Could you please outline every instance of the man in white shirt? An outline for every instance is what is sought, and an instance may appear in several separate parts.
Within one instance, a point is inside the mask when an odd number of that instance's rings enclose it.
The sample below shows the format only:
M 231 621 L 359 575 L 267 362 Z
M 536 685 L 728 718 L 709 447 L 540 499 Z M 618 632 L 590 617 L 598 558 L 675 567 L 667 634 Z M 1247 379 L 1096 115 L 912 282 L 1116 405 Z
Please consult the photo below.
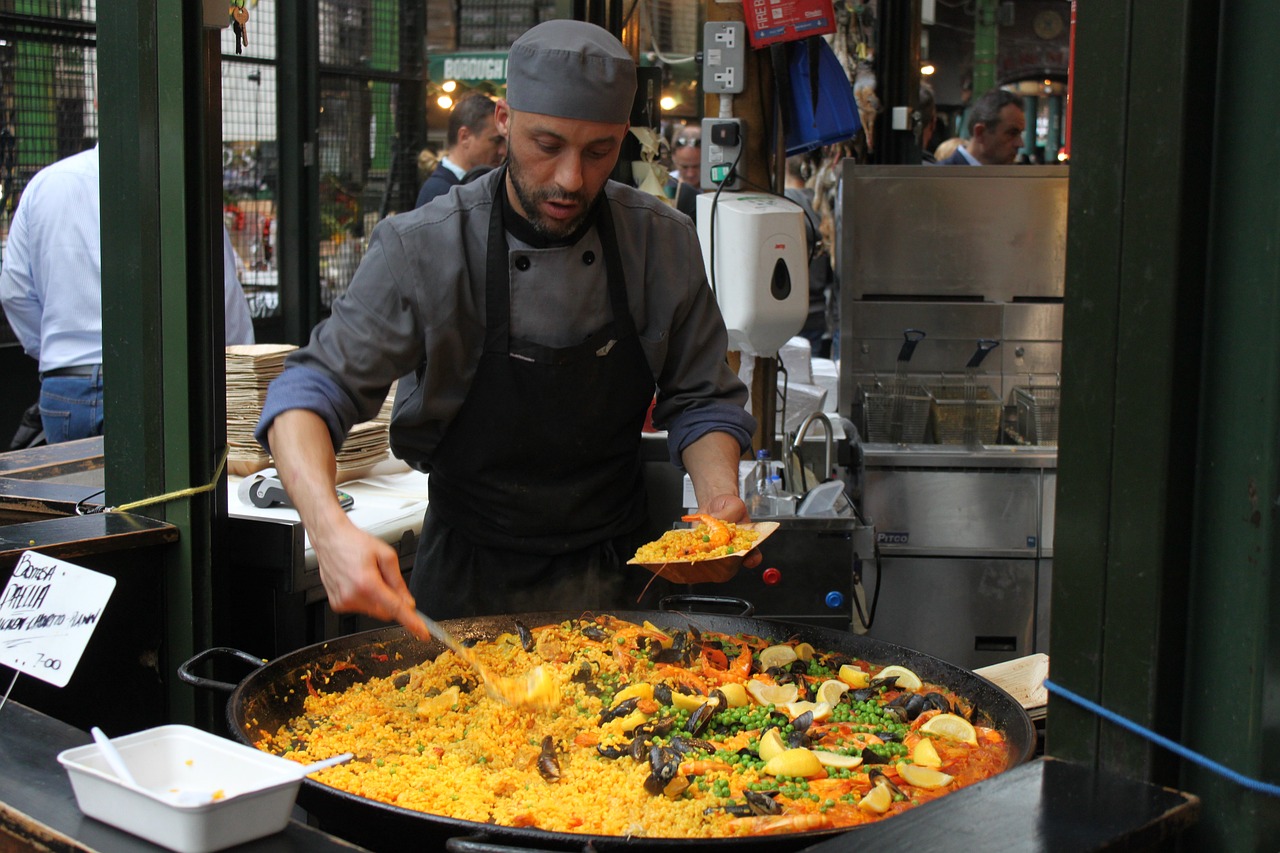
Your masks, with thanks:
M 95 148 L 56 162 L 36 173 L 23 192 L 12 222 L 0 272 L 0 303 L 25 352 L 38 360 L 41 381 L 40 412 L 46 440 L 50 444 L 103 433 L 102 387 L 101 223 L 99 181 L 99 150 Z M 252 343 L 255 338 L 247 304 L 233 266 L 224 277 L 227 344 Z

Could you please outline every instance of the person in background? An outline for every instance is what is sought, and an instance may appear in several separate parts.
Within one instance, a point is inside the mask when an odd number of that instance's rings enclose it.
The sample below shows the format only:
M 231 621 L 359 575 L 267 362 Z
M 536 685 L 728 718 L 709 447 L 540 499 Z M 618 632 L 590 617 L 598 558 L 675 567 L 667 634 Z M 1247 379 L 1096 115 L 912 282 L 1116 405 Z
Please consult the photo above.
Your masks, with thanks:
M 921 151 L 921 164 L 932 164 L 936 162 L 931 145 L 935 131 L 937 117 L 935 96 L 932 87 L 922 82 L 919 87 L 918 103 L 917 108 L 919 115 L 919 143 Z
M 808 316 L 800 334 L 810 341 L 813 357 L 830 358 L 833 332 L 828 305 L 834 298 L 834 275 L 830 255 L 822 245 L 819 216 L 813 206 L 815 191 L 808 186 L 805 172 L 808 160 L 802 155 L 787 157 L 784 196 L 799 205 L 805 213 L 805 227 L 809 261 L 809 307 Z
M 701 191 L 701 162 L 700 127 L 696 125 L 687 125 L 674 138 L 672 153 L 673 169 L 666 188 L 669 197 L 676 198 L 676 208 L 696 222 L 696 197 Z
M 935 165 L 940 161 L 944 161 L 956 153 L 957 149 L 967 141 L 963 138 L 954 136 L 940 142 L 934 150 Z
M 987 92 L 976 101 L 969 116 L 970 138 L 949 157 L 938 160 L 938 165 L 1009 165 L 1013 163 L 1022 144 L 1026 124 L 1021 98 L 1006 90 L 997 88 Z
M 41 386 L 39 408 L 46 441 L 50 444 L 102 434 L 103 428 L 100 175 L 99 150 L 95 148 L 60 160 L 39 171 L 23 190 L 11 226 L 0 273 L 0 303 L 25 352 L 39 361 Z M 253 326 L 232 257 L 229 269 L 224 274 L 226 344 L 254 343 Z M 231 244 L 224 228 L 224 264 Z
M 468 173 L 480 167 L 492 168 L 501 164 L 506 155 L 506 139 L 496 128 L 494 118 L 494 101 L 489 96 L 477 93 L 463 98 L 455 104 L 450 114 L 446 137 L 447 151 L 431 175 L 423 184 L 414 207 L 421 207 L 436 197 L 446 194 L 451 187 L 463 183 Z
M 726 362 L 728 332 L 705 276 L 697 235 L 688 219 L 648 193 L 609 179 L 619 157 L 637 85 L 634 60 L 620 42 L 600 26 L 554 19 L 527 30 L 509 49 L 507 96 L 496 104 L 497 127 L 510 141 L 507 164 L 421 208 L 380 221 L 349 288 L 269 388 L 256 435 L 268 448 L 314 547 L 332 609 L 398 621 L 417 637 L 426 635 L 414 607 L 441 618 L 547 609 L 579 610 L 633 605 L 641 579 L 626 562 L 642 542 L 647 509 L 641 460 L 641 430 L 656 388 L 655 425 L 666 430 L 670 459 L 690 475 L 700 512 L 734 523 L 749 519 L 739 492 L 738 463 L 756 427 L 745 407 L 747 390 Z M 336 500 L 335 451 L 351 425 L 371 417 L 399 378 L 389 437 L 394 454 L 428 475 L 430 498 L 408 587 L 392 547 L 355 526 Z M 727 579 L 734 574 L 695 564 L 663 575 L 680 583 Z M 758 552 L 743 565 L 759 565 Z

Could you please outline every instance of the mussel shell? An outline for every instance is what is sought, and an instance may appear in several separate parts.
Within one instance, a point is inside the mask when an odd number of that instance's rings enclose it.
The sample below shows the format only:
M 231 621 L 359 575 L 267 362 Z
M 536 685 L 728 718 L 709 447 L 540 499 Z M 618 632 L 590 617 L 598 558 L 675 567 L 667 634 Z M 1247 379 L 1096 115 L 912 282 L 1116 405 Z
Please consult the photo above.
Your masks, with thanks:
M 782 814 L 782 807 L 773 796 L 764 792 L 745 790 L 744 795 L 746 803 L 752 814 L 762 816 Z
M 519 620 L 513 620 L 523 649 L 527 652 L 533 652 L 535 645 L 535 640 L 530 630 Z

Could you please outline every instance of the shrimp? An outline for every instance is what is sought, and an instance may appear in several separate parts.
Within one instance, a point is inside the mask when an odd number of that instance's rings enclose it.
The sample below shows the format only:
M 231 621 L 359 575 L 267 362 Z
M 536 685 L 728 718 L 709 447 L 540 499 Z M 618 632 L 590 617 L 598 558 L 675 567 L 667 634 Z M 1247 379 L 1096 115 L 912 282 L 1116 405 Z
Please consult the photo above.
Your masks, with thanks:
M 808 813 L 763 816 L 754 818 L 747 834 L 752 835 L 757 835 L 781 832 L 803 832 L 833 827 L 833 821 L 824 815 Z
M 724 521 L 708 514 L 701 513 L 682 516 L 682 520 L 688 522 L 699 522 L 706 528 L 706 535 L 705 550 L 711 551 L 729 544 L 732 539 L 732 533 Z

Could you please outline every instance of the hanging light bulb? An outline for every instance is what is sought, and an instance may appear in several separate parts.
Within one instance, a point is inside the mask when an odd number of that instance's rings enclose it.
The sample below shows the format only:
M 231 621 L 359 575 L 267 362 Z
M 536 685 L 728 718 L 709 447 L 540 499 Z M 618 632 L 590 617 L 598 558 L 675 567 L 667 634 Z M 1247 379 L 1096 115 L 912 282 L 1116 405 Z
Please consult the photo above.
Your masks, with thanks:
M 437 98 L 436 102 L 438 107 L 443 110 L 448 110 L 452 108 L 453 104 L 452 98 L 448 94 L 443 94 Z
M 926 63 L 921 67 L 920 72 L 921 75 L 928 76 L 933 75 L 936 71 L 935 66 L 931 63 Z
M 441 89 L 446 93 L 453 93 L 457 87 L 457 82 L 453 80 L 446 80 L 441 85 Z

